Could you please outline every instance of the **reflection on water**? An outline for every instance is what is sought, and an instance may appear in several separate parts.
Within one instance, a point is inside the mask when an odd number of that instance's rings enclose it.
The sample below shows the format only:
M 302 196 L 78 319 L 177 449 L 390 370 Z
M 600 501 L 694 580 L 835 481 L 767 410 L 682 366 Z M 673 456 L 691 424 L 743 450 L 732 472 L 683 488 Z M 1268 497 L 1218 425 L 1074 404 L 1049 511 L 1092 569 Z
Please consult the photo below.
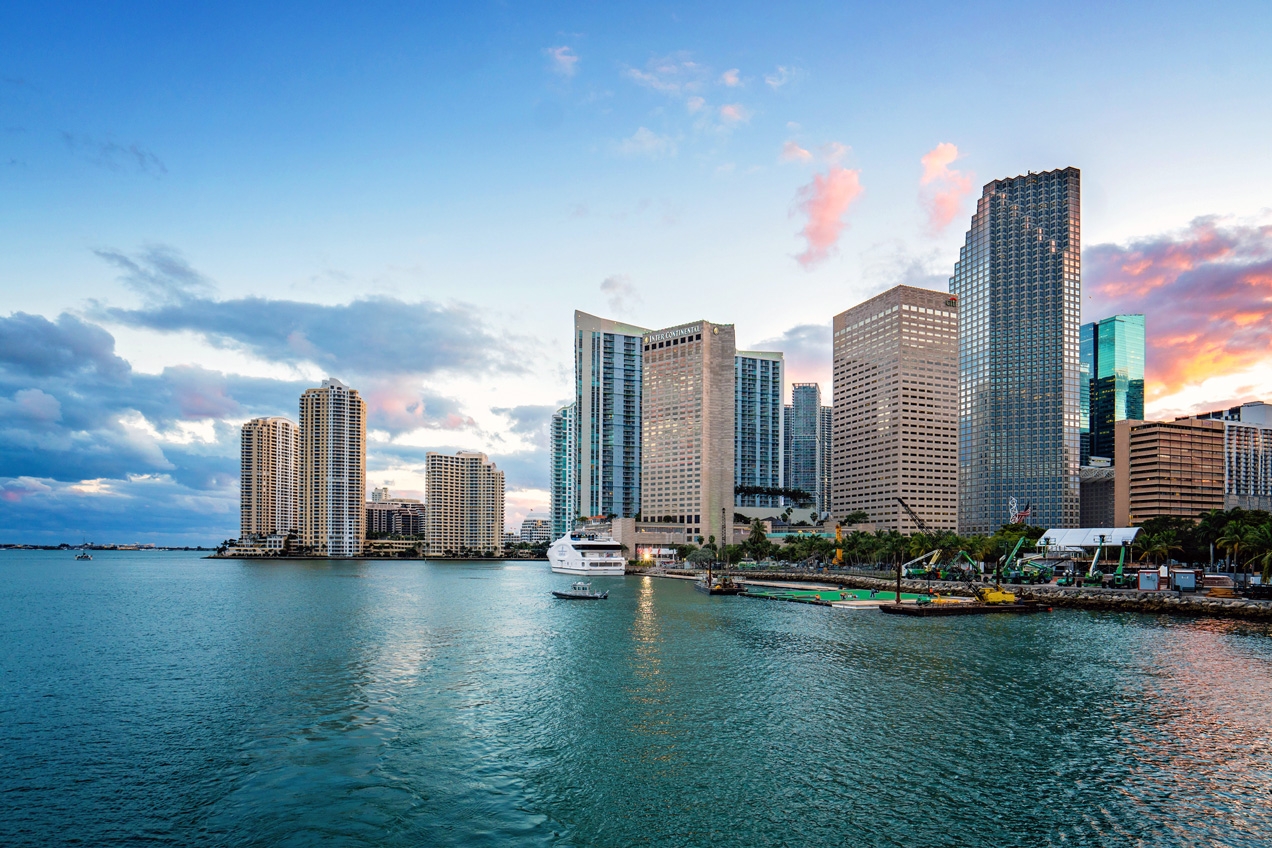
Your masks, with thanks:
M 795 605 L 703 596 L 684 582 L 639 577 L 596 580 L 611 598 L 598 604 L 556 601 L 548 590 L 572 582 L 537 563 L 217 562 L 176 554 L 107 554 L 84 564 L 56 554 L 0 553 L 0 629 L 6 650 L 0 653 L 0 844 L 81 840 L 91 843 L 442 845 L 572 844 L 589 845 L 849 844 L 854 845 L 1264 845 L 1272 828 L 1272 745 L 1263 729 L 1272 708 L 1272 639 L 1262 626 L 1073 612 L 1043 616 L 921 621 Z

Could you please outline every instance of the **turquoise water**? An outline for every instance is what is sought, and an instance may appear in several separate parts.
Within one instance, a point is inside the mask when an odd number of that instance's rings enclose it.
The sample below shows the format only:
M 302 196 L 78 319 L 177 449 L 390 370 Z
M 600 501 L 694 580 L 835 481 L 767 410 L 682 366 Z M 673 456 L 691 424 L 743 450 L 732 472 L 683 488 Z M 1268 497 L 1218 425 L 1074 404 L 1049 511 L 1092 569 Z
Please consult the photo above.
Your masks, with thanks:
M 1272 837 L 1272 642 L 1268 630 L 1248 625 L 1078 613 L 915 620 L 800 605 L 701 595 L 685 582 L 633 577 L 595 580 L 611 594 L 606 602 L 555 601 L 547 592 L 573 582 L 538 563 L 360 563 L 207 561 L 186 553 L 101 553 L 88 563 L 64 553 L 0 552 L 0 844 L 315 845 L 1092 845 L 1266 845 Z

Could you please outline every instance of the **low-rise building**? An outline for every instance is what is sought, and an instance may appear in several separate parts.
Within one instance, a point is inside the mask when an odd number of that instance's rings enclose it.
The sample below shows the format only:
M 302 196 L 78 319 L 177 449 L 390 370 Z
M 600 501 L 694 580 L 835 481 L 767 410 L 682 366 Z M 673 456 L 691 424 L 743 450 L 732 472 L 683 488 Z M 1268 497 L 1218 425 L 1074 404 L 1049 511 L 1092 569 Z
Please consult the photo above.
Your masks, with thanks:
M 551 514 L 539 512 L 530 512 L 523 520 L 520 528 L 519 541 L 530 544 L 547 543 L 553 541 L 552 533 L 553 531 Z

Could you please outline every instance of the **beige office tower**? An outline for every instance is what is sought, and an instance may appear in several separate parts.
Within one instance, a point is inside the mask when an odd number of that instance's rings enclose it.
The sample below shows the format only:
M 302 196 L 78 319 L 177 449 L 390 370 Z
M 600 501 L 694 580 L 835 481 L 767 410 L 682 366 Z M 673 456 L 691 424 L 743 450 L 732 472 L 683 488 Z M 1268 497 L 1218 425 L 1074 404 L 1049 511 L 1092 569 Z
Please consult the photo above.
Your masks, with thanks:
M 254 418 L 244 424 L 241 431 L 241 537 L 259 536 L 263 537 L 278 533 L 284 534 L 298 530 L 298 464 L 299 432 L 295 423 L 283 417 Z
M 357 392 L 335 379 L 326 379 L 320 387 L 306 390 L 300 400 L 300 476 L 301 546 L 314 556 L 353 557 L 362 556 L 365 537 L 366 452 L 366 405 Z
M 834 317 L 833 324 L 833 358 L 832 513 L 837 519 L 862 510 L 876 526 L 910 534 L 920 528 L 898 499 L 903 501 L 931 531 L 957 529 L 958 439 L 958 301 L 949 294 L 900 285 Z
M 486 455 L 478 452 L 461 451 L 456 456 L 432 452 L 426 453 L 426 551 L 428 556 L 457 557 L 485 554 L 500 555 L 503 550 L 505 491 L 504 475 Z
M 675 535 L 728 538 L 724 528 L 731 526 L 734 506 L 734 433 L 735 327 L 700 321 L 646 334 L 642 337 L 641 516 L 644 521 L 676 526 Z

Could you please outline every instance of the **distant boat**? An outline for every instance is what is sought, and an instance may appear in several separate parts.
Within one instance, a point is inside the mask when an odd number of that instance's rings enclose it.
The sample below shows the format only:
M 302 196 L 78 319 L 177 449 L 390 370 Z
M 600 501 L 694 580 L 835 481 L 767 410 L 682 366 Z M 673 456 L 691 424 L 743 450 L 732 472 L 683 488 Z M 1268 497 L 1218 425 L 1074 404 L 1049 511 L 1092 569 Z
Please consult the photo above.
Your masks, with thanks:
M 554 590 L 551 594 L 560 599 L 587 600 L 599 600 L 606 599 L 608 595 L 608 591 L 597 593 L 591 592 L 591 584 L 587 582 L 576 582 L 572 586 L 570 591 L 564 592 Z
M 574 531 L 553 542 L 548 551 L 552 572 L 588 576 L 621 576 L 625 574 L 626 560 L 622 546 L 607 533 Z
M 93 558 L 91 554 L 86 551 L 82 551 L 75 556 L 75 560 L 92 560 Z

